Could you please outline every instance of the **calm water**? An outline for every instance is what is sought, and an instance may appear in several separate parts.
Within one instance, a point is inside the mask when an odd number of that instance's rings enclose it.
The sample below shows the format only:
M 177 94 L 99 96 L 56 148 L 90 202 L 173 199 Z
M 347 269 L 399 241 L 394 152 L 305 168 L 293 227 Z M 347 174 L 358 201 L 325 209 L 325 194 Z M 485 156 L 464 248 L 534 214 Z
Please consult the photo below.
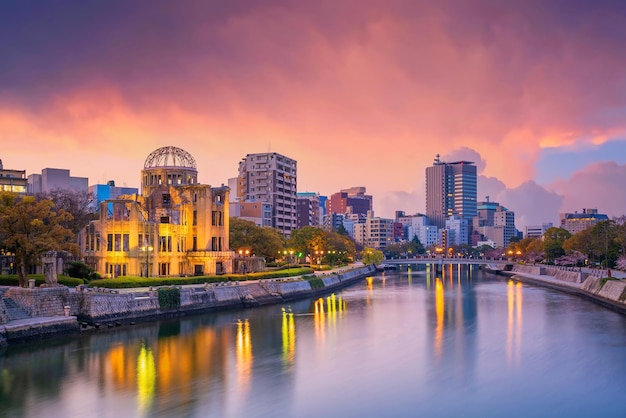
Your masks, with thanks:
M 327 298 L 249 310 L 233 311 L 105 331 L 61 341 L 11 348 L 0 356 L 0 417 L 266 417 L 403 417 L 407 416 L 522 417 L 626 417 L 626 317 L 574 297 L 462 268 L 452 268 L 436 276 L 425 271 L 401 272 L 376 276 Z

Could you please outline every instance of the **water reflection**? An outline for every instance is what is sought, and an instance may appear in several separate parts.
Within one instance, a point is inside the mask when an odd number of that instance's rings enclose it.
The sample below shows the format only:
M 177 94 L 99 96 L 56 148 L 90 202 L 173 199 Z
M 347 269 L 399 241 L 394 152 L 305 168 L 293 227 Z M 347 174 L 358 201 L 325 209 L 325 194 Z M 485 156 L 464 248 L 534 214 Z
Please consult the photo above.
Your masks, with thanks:
M 142 343 L 137 360 L 136 372 L 137 374 L 137 396 L 138 416 L 149 416 L 150 409 L 155 395 L 156 377 L 156 370 L 154 356 L 151 349 Z
M 441 278 L 437 278 L 435 282 L 435 300 L 436 322 L 434 345 L 435 356 L 438 361 L 441 357 L 443 344 L 444 316 L 445 308 L 444 290 Z
M 296 330 L 293 312 L 287 312 L 283 307 L 282 318 L 282 339 L 283 359 L 283 363 L 287 369 L 292 367 L 295 361 L 296 339 Z
M 520 365 L 522 326 L 522 307 L 523 303 L 522 292 L 523 288 L 522 283 L 509 280 L 507 283 L 507 342 L 506 351 L 507 363 L 511 366 L 519 367 Z
M 245 392 L 249 387 L 252 373 L 253 358 L 250 325 L 249 320 L 245 319 L 244 321 L 238 320 L 237 322 L 236 345 L 236 357 L 237 379 L 239 387 Z
M 626 348 L 626 319 L 600 308 L 594 309 L 574 298 L 527 287 L 466 268 L 444 266 L 437 276 L 435 266 L 367 278 L 363 283 L 322 298 L 250 310 L 223 312 L 110 330 L 50 344 L 11 348 L 0 357 L 0 416 L 29 418 L 42 416 L 159 417 L 319 416 L 320 401 L 335 416 L 574 416 L 593 416 L 592 412 L 613 412 L 602 416 L 623 416 L 626 408 L 615 401 L 626 390 L 624 352 Z M 558 313 L 549 307 L 559 302 Z M 557 324 L 550 322 L 560 312 Z M 567 391 L 553 389 L 568 386 Z

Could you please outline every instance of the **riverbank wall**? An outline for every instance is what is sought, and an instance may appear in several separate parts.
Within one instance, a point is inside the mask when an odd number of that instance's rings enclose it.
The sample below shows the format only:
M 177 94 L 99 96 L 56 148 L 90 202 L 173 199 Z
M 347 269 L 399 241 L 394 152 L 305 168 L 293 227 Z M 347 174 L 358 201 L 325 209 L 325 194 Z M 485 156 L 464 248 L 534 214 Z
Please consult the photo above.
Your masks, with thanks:
M 510 276 L 514 279 L 521 281 L 539 285 L 579 296 L 596 303 L 626 315 L 626 279 L 621 279 L 601 278 L 581 271 L 553 268 L 545 266 L 531 266 L 515 265 L 511 271 L 503 272 L 502 273 Z
M 268 279 L 250 283 L 238 283 L 230 282 L 189 286 L 175 286 L 181 298 L 173 306 L 161 306 L 158 288 L 134 291 L 122 291 L 109 289 L 78 287 L 75 292 L 64 286 L 49 288 L 10 288 L 4 292 L 4 297 L 0 301 L 0 345 L 16 340 L 22 341 L 41 335 L 58 332 L 78 332 L 79 322 L 93 326 L 132 323 L 139 320 L 146 320 L 219 310 L 260 306 L 324 295 L 355 283 L 376 272 L 375 267 L 370 265 L 320 276 L 313 281 L 296 278 Z M 11 300 L 19 309 L 27 314 L 29 319 L 21 322 L 12 320 L 7 299 Z M 58 323 L 50 318 L 68 318 Z M 49 331 L 44 322 L 50 322 Z M 17 324 L 19 328 L 11 328 Z

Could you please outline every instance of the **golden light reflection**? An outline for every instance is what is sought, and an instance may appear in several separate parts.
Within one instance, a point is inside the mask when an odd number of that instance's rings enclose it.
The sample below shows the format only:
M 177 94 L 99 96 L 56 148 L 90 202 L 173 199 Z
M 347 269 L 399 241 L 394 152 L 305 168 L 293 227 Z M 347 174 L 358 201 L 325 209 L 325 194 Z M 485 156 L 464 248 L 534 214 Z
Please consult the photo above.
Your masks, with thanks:
M 240 388 L 245 389 L 249 388 L 252 372 L 253 359 L 250 326 L 248 319 L 243 320 L 245 321 L 238 320 L 237 324 L 236 343 L 236 362 L 237 378 Z
M 314 306 L 314 326 L 316 341 L 323 344 L 325 341 L 325 324 L 326 318 L 323 298 L 320 298 L 315 301 Z
M 294 316 L 292 312 L 287 312 L 283 307 L 282 320 L 282 337 L 283 359 L 283 364 L 289 367 L 293 366 L 295 359 L 296 338 L 296 334 Z
M 407 271 L 408 281 L 409 285 L 413 284 L 412 283 L 412 270 L 409 264 Z
M 156 369 L 153 351 L 142 344 L 137 360 L 137 399 L 139 416 L 148 416 L 154 398 L 156 386 Z
M 522 283 L 509 280 L 507 284 L 507 304 L 508 310 L 507 333 L 507 362 L 511 365 L 519 367 L 521 347 L 522 313 L 522 305 L 523 301 L 522 288 L 523 290 Z
M 112 348 L 108 353 L 108 364 L 110 365 L 112 374 L 112 380 L 115 388 L 124 388 L 126 381 L 125 358 L 125 350 L 124 346 L 120 345 Z
M 443 343 L 444 317 L 445 307 L 444 294 L 444 290 L 442 281 L 440 278 L 436 278 L 435 285 L 435 299 L 436 321 L 435 337 L 434 342 L 435 355 L 437 359 L 441 358 Z

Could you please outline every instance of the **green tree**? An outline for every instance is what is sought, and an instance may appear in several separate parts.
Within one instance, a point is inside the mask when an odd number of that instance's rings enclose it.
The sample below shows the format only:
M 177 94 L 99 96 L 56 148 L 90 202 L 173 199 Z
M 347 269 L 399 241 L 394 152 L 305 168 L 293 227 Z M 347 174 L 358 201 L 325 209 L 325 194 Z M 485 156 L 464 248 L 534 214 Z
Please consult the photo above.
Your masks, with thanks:
M 339 257 L 342 259 L 354 258 L 356 255 L 356 246 L 354 241 L 351 237 L 347 235 L 343 235 L 338 232 L 334 231 L 325 231 L 326 237 L 326 249 L 327 253 L 331 251 L 335 251 L 335 254 L 344 254 L 344 257 Z
M 545 254 L 547 261 L 552 261 L 557 258 L 565 254 L 563 247 L 564 242 L 572 236 L 565 228 L 552 227 L 548 228 L 544 234 L 543 243 L 543 250 Z
M 277 254 L 284 249 L 284 239 L 281 233 L 273 227 L 259 227 L 254 222 L 237 218 L 230 218 L 229 227 L 229 233 L 230 249 L 236 252 L 240 250 L 245 251 L 249 251 L 249 254 L 272 260 L 275 259 Z
M 315 251 L 326 251 L 326 235 L 325 231 L 319 228 L 311 226 L 306 226 L 302 228 L 292 231 L 290 238 L 287 243 L 287 246 L 305 258 L 315 253 Z
M 382 251 L 369 247 L 365 247 L 361 254 L 362 262 L 367 265 L 370 264 L 380 264 L 384 259 L 384 255 Z
M 253 238 L 252 254 L 273 260 L 279 252 L 283 250 L 285 243 L 284 237 L 277 229 L 270 227 L 263 227 L 255 231 Z
M 53 211 L 54 203 L 49 200 L 42 200 L 38 201 L 32 196 L 19 197 L 3 194 L 0 198 L 0 247 L 7 252 L 14 254 L 18 270 L 19 286 L 27 286 L 27 272 L 29 267 L 39 262 L 40 256 L 46 252 L 56 250 L 69 250 L 77 253 L 77 247 L 73 240 L 74 234 L 62 224 L 71 220 L 71 215 L 62 209 L 57 212 Z
M 407 249 L 407 252 L 413 255 L 421 254 L 425 254 L 427 252 L 426 251 L 423 245 L 417 236 L 415 234 L 409 243 L 408 242 L 409 245 Z
M 393 243 L 388 245 L 384 248 L 383 253 L 386 257 L 391 258 L 395 258 L 403 256 L 406 254 L 406 245 L 402 245 L 405 243 Z
M 595 260 L 600 260 L 605 267 L 612 267 L 618 257 L 618 253 L 619 245 L 616 240 L 617 236 L 617 226 L 614 221 L 610 220 L 605 221 L 601 221 L 597 223 L 589 229 L 589 235 L 591 242 L 592 253 Z

